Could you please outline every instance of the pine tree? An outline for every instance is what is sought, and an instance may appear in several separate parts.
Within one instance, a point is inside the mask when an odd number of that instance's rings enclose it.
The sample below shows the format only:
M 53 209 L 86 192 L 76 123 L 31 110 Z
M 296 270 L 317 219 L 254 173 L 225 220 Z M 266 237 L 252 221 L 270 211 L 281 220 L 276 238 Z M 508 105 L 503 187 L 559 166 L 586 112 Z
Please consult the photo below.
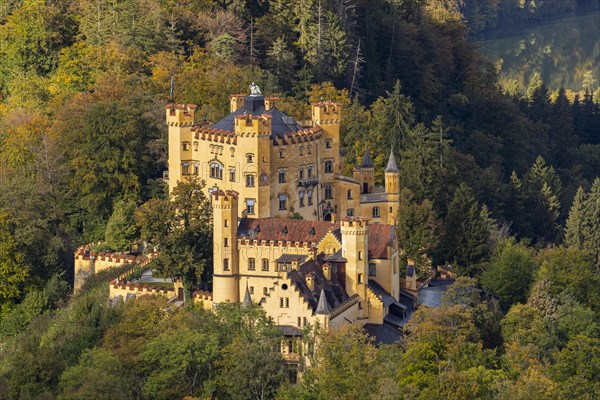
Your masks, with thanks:
M 465 183 L 461 183 L 455 192 L 453 199 L 449 206 L 444 226 L 443 245 L 447 260 L 456 264 L 456 268 L 460 274 L 465 275 L 474 276 L 478 274 L 480 269 L 480 263 L 488 256 L 488 236 L 485 224 L 481 217 L 481 211 L 478 203 L 474 196 L 472 191 Z
M 533 228 L 537 241 L 541 242 L 548 241 L 554 241 L 559 233 L 560 227 L 558 223 L 558 218 L 560 214 L 560 205 L 559 198 L 562 186 L 560 180 L 553 167 L 547 165 L 543 157 L 538 156 L 535 161 L 526 177 L 526 187 L 527 199 L 526 204 L 530 212 L 530 223 Z
M 134 216 L 136 208 L 136 204 L 132 199 L 127 200 L 123 199 L 115 203 L 113 212 L 107 223 L 105 235 L 106 241 L 111 248 L 115 250 L 128 250 L 132 243 L 136 238 L 138 233 Z
M 574 121 L 571 111 L 571 106 L 565 94 L 564 88 L 561 88 L 558 93 L 558 96 L 552 106 L 552 112 L 550 116 L 550 140 L 549 144 L 550 156 L 553 163 L 560 166 L 567 167 L 569 156 L 568 150 L 578 145 L 578 140 L 575 131 Z

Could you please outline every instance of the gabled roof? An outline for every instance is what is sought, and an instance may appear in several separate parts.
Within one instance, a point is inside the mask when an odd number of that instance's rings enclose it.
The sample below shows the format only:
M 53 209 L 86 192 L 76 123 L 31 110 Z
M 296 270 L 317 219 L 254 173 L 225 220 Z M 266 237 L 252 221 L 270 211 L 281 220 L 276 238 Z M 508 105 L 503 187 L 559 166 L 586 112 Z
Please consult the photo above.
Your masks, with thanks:
M 393 148 L 390 153 L 389 159 L 385 170 L 384 172 L 400 172 L 398 167 L 397 167 L 393 150 Z
M 374 168 L 374 164 L 371 158 L 370 153 L 368 147 L 367 147 L 363 156 L 362 161 L 360 165 L 361 168 Z

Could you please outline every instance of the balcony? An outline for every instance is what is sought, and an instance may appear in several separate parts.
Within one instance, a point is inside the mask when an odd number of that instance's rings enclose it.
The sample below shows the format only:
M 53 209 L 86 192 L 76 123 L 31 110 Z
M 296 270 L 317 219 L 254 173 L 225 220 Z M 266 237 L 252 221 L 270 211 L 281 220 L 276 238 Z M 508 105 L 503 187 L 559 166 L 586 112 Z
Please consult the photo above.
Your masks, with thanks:
M 308 187 L 312 187 L 317 186 L 319 182 L 318 178 L 314 177 L 310 178 L 304 179 L 299 179 L 298 182 L 298 187 L 303 187 L 307 188 Z

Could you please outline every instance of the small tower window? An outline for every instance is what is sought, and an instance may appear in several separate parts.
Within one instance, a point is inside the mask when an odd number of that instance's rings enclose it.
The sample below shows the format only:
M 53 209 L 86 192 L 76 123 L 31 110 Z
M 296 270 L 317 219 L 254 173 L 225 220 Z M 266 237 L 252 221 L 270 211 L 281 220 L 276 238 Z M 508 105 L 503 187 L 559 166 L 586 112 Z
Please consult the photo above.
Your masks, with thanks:
M 287 198 L 285 194 L 281 194 L 280 196 L 279 194 L 279 210 L 286 210 L 287 208 L 286 206 Z
M 255 258 L 248 258 L 248 270 L 250 271 L 254 271 L 255 269 Z
M 312 154 L 312 145 L 308 145 L 307 148 L 307 152 L 308 154 Z
M 313 166 L 311 165 L 312 166 L 308 166 L 308 177 L 309 179 L 313 177 Z
M 372 216 L 373 218 L 377 218 L 380 217 L 380 208 L 378 207 L 373 207 L 372 210 Z
M 304 167 L 300 167 L 299 170 L 298 175 L 300 180 L 304 179 Z
M 333 197 L 333 190 L 332 185 L 329 184 L 325 186 L 324 195 L 325 195 L 325 199 L 332 199 Z
M 250 153 L 246 155 L 247 159 L 247 163 L 253 163 L 254 161 L 254 155 L 251 153 Z
M 358 251 L 358 260 L 363 260 L 363 251 Z
M 246 175 L 246 187 L 254 187 L 255 185 L 255 179 L 254 175 L 250 174 Z
M 353 208 L 349 208 L 346 213 L 348 217 L 353 217 L 354 215 L 354 210 Z
M 229 247 L 229 242 L 228 238 L 224 238 L 224 247 Z
M 236 175 L 236 171 L 235 168 L 231 168 L 229 172 L 230 183 L 231 182 L 235 182 Z
M 198 151 L 199 149 L 199 143 L 195 141 L 193 144 L 194 148 L 194 151 Z
M 279 151 L 279 158 L 285 158 L 285 149 L 284 151 L 283 149 Z
M 358 275 L 358 279 L 357 280 L 358 284 L 362 284 L 363 282 L 363 274 L 359 273 Z
M 347 191 L 347 199 L 352 199 L 352 190 L 350 189 L 348 190 Z
M 235 155 L 235 148 L 233 147 L 230 148 L 231 157 L 234 157 Z
M 225 219 L 224 222 L 224 227 L 228 227 L 228 219 Z
M 229 260 L 230 259 L 226 258 L 224 259 L 223 260 L 223 269 L 224 271 L 228 271 L 230 270 L 229 265 Z
M 279 170 L 278 174 L 279 182 L 280 183 L 285 183 L 286 181 L 286 170 Z
M 262 265 L 261 270 L 264 271 L 269 271 L 269 260 L 267 259 L 262 259 Z
M 189 151 L 190 149 L 190 143 L 188 142 L 182 142 L 182 150 L 185 151 Z
M 332 141 L 330 140 L 325 140 L 325 148 L 329 149 L 332 148 Z
M 247 214 L 252 215 L 255 213 L 255 200 L 253 199 L 247 199 L 246 202 L 246 210 Z
M 249 286 L 249 290 L 250 294 L 254 294 L 254 286 Z
M 185 162 L 186 163 L 182 163 L 182 174 L 185 175 L 189 175 L 189 163 Z
M 333 171 L 333 161 L 331 160 L 326 160 L 324 164 L 325 173 L 332 173 Z
M 300 146 L 299 149 L 299 155 L 302 156 L 304 155 L 304 146 Z

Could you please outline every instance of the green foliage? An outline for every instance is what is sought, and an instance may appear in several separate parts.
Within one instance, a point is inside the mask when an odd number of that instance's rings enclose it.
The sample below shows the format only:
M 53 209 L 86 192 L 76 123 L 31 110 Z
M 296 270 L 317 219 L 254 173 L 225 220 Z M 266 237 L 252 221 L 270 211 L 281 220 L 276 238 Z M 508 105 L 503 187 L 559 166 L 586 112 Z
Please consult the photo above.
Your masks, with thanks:
M 136 203 L 131 200 L 122 199 L 115 204 L 113 212 L 107 223 L 105 238 L 108 245 L 115 250 L 128 250 L 131 245 L 138 235 L 137 229 L 135 223 L 134 215 L 136 208 Z
M 525 301 L 537 267 L 530 250 L 524 245 L 509 239 L 501 243 L 493 254 L 489 264 L 485 269 L 481 277 L 481 282 L 484 287 L 499 298 L 503 308 L 507 309 L 512 305 L 516 303 Z
M 0 307 L 1 315 L 6 313 L 11 301 L 19 297 L 25 282 L 29 274 L 29 267 L 25 261 L 25 255 L 18 250 L 17 243 L 12 234 L 7 215 L 0 214 Z
M 488 233 L 484 224 L 481 218 L 479 205 L 474 196 L 472 191 L 467 185 L 462 183 L 455 192 L 452 201 L 448 207 L 448 211 L 444 225 L 445 230 L 443 240 L 443 245 L 447 259 L 451 262 L 455 263 L 460 274 L 473 276 L 478 274 L 480 267 L 478 264 L 484 260 L 488 252 L 487 244 L 488 238 Z
M 591 258 L 592 262 L 597 264 L 600 263 L 600 177 L 593 182 L 592 188 L 587 195 L 580 187 L 578 190 L 574 199 L 567 221 L 565 241 L 568 246 L 581 250 Z

